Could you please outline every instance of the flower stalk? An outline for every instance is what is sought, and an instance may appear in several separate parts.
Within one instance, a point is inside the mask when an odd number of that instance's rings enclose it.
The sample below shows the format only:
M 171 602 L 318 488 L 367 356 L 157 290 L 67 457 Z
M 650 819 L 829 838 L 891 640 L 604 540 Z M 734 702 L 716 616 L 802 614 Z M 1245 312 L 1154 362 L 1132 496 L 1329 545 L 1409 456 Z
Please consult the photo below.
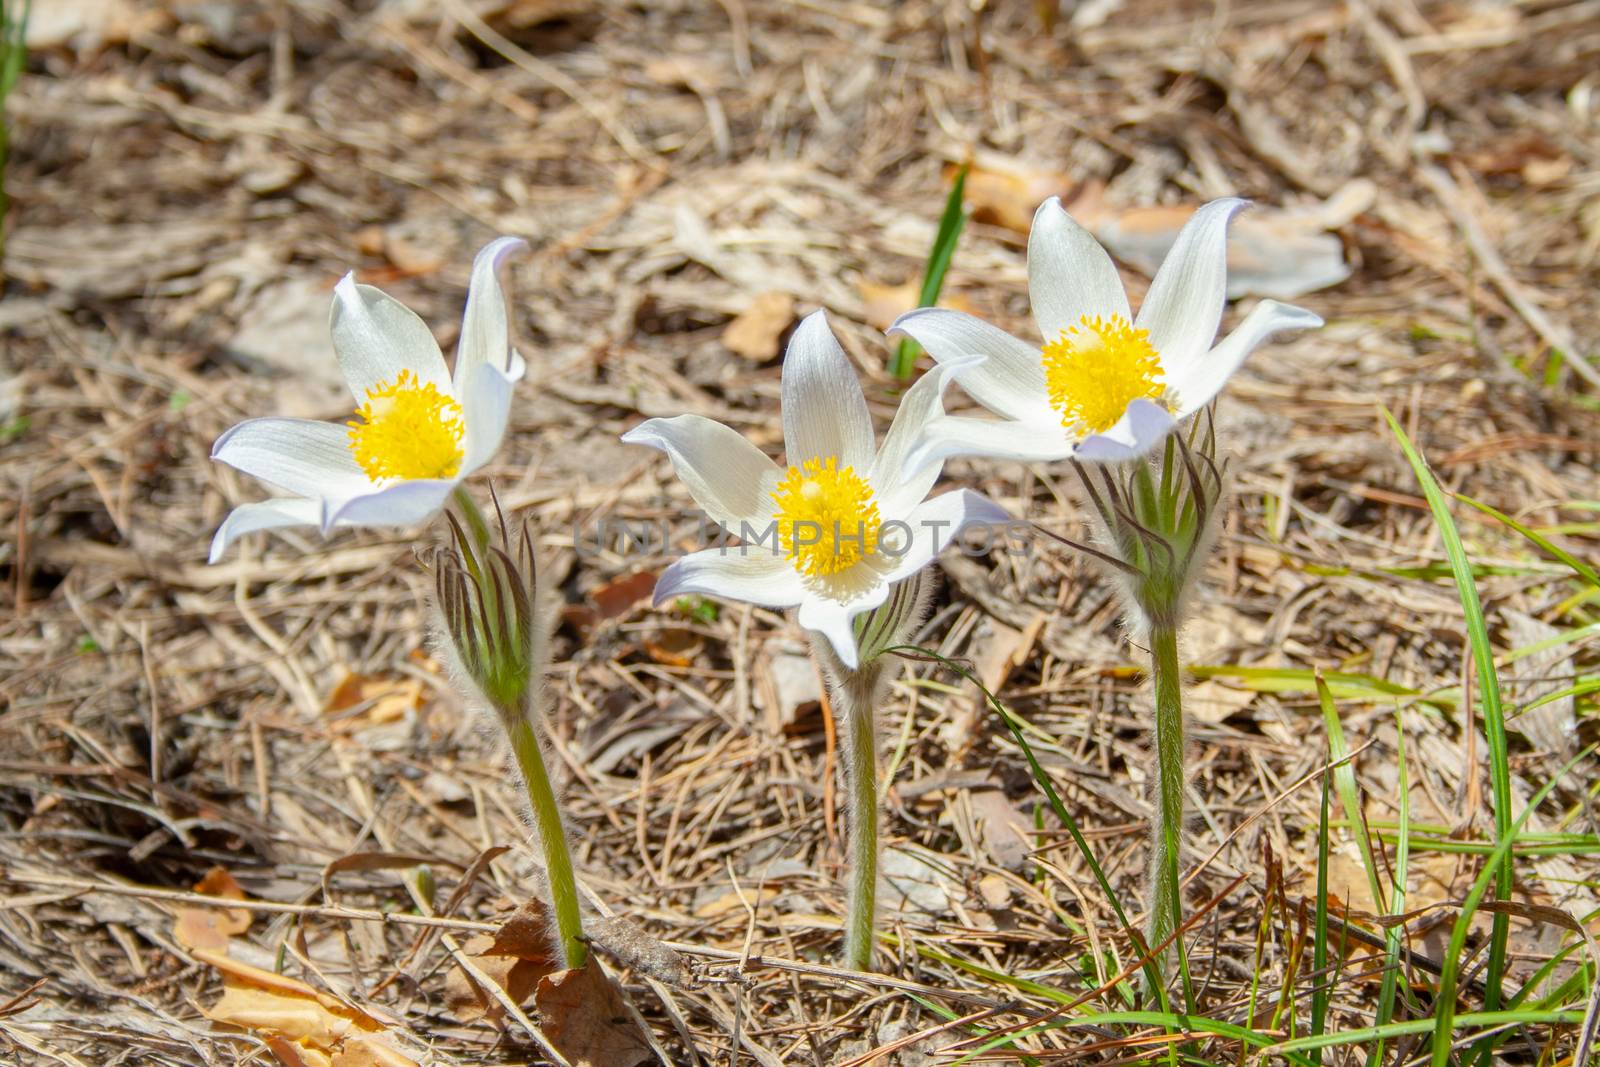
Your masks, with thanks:
M 1154 765 L 1150 863 L 1147 884 L 1145 937 L 1151 949 L 1172 938 L 1172 945 L 1158 957 L 1168 968 L 1175 959 L 1188 1003 L 1193 1004 L 1185 948 L 1177 932 L 1182 928 L 1181 849 L 1186 816 L 1186 743 L 1182 695 L 1182 668 L 1178 645 L 1187 597 L 1211 543 L 1225 482 L 1225 466 L 1217 464 L 1214 426 L 1209 409 L 1182 432 L 1171 434 L 1153 456 L 1110 467 L 1075 466 L 1098 521 L 1101 546 L 1075 545 L 1104 564 L 1121 587 L 1128 626 L 1136 638 L 1149 642 L 1154 703 L 1153 734 Z
M 932 589 L 932 579 L 925 571 L 895 585 L 883 605 L 856 618 L 853 629 L 860 660 L 856 666 L 846 665 L 823 636 L 813 635 L 813 651 L 826 676 L 843 742 L 843 771 L 849 805 L 848 843 L 851 871 L 845 926 L 845 963 L 861 972 L 872 968 L 881 847 L 881 816 L 877 760 L 877 713 L 891 679 L 887 650 L 905 642 L 925 614 Z
M 525 527 L 514 546 L 502 516 L 498 514 L 499 544 L 494 544 L 485 515 L 463 490 L 452 495 L 456 509 L 447 513 L 453 544 L 435 557 L 436 603 L 447 648 L 481 700 L 493 710 L 506 734 L 526 791 L 535 838 L 543 857 L 547 888 L 561 958 L 567 967 L 582 967 L 587 957 L 578 891 L 559 803 L 547 769 L 540 732 L 543 726 L 543 664 L 548 635 L 537 609 L 537 571 L 531 537 Z

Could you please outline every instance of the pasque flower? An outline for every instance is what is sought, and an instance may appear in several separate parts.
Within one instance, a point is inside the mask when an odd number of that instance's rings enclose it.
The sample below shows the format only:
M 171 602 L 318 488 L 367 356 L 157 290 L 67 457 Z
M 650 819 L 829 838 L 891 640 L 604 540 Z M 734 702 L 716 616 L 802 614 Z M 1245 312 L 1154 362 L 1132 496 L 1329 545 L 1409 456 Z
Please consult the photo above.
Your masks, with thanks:
M 793 333 L 782 368 L 781 404 L 787 466 L 779 467 L 735 430 L 695 414 L 652 419 L 626 433 L 622 439 L 665 451 L 699 507 L 728 533 L 745 543 L 696 551 L 669 566 L 655 588 L 656 603 L 687 593 L 701 593 L 771 607 L 797 607 L 801 627 L 823 634 L 845 668 L 855 669 L 860 659 L 852 621 L 885 602 L 892 586 L 925 568 L 968 522 L 1005 522 L 1005 512 L 982 496 L 964 489 L 925 500 L 940 472 L 941 462 L 911 463 L 911 450 L 930 420 L 942 415 L 941 394 L 951 375 L 975 367 L 981 359 L 953 360 L 929 373 L 908 391 L 879 449 L 859 380 L 820 311 L 808 316 Z
M 431 332 L 419 317 L 382 291 L 345 276 L 336 287 L 330 325 L 334 349 L 355 401 L 354 417 L 344 424 L 279 417 L 255 418 L 230 428 L 215 444 L 211 456 L 290 494 L 234 508 L 215 534 L 209 558 L 215 563 L 235 539 L 250 532 L 293 526 L 318 526 L 324 534 L 342 525 L 401 526 L 419 522 L 442 508 L 461 481 L 492 458 L 506 430 L 513 385 L 524 374 L 524 360 L 512 349 L 509 306 L 501 275 L 510 258 L 527 247 L 521 239 L 501 236 L 483 248 L 475 259 L 452 375 Z
M 1003 421 L 956 417 L 932 419 L 914 462 L 963 454 L 1036 461 L 1076 458 L 1095 461 L 1125 460 L 1144 455 L 1182 419 L 1209 404 L 1247 355 L 1275 331 L 1319 326 L 1322 320 L 1310 311 L 1264 299 L 1231 334 L 1212 347 L 1226 300 L 1226 228 L 1246 201 L 1226 198 L 1206 204 L 1187 222 L 1154 278 L 1137 316 L 1133 316 L 1119 275 L 1107 252 L 1051 198 L 1038 208 L 1029 237 L 1028 266 L 1031 307 L 1044 344 L 1038 348 L 972 316 L 945 309 L 917 309 L 902 316 L 890 327 L 917 340 L 941 365 L 979 353 L 988 359 L 959 373 L 961 386 Z

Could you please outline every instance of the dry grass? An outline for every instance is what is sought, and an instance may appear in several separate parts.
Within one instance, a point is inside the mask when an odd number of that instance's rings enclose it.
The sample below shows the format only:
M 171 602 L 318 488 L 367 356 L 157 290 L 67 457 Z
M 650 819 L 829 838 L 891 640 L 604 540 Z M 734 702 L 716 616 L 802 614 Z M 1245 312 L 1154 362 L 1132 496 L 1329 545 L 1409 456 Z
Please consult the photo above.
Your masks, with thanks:
M 594 592 L 667 558 L 576 548 L 606 518 L 692 524 L 666 467 L 616 437 L 644 417 L 695 410 L 776 447 L 777 364 L 735 358 L 718 340 L 724 324 L 769 289 L 830 310 L 885 425 L 895 397 L 859 285 L 918 276 L 952 160 L 1013 161 L 1121 207 L 1239 194 L 1285 208 L 1355 197 L 1337 230 L 1357 271 L 1347 283 L 1303 298 L 1329 327 L 1261 351 L 1232 385 L 1222 413 L 1237 460 L 1236 499 L 1187 640 L 1195 664 L 1345 669 L 1445 697 L 1406 708 L 1414 818 L 1480 840 L 1490 829 L 1480 734 L 1456 713 L 1466 657 L 1459 605 L 1446 581 L 1384 570 L 1441 561 L 1431 520 L 1376 408 L 1388 404 L 1453 488 L 1544 526 L 1586 518 L 1562 505 L 1597 498 L 1595 389 L 1567 369 L 1544 385 L 1552 346 L 1585 353 L 1599 336 L 1600 148 L 1593 102 L 1600 30 L 1595 4 L 1122 3 L 1101 25 L 1042 28 L 1035 5 L 754 3 L 642 5 L 521 0 L 410 21 L 343 1 L 105 4 L 103 42 L 38 52 L 16 94 L 0 396 L 0 671 L 0 1062 L 65 1064 L 263 1062 L 260 1041 L 206 1021 L 217 975 L 172 941 L 172 898 L 221 864 L 256 898 L 296 907 L 256 913 L 247 958 L 384 1012 L 432 1063 L 530 1063 L 526 1034 L 460 1018 L 443 998 L 450 957 L 429 929 L 339 912 L 402 907 L 397 870 L 323 871 L 351 852 L 428 857 L 445 896 L 484 849 L 512 844 L 464 893 L 451 919 L 465 931 L 503 917 L 533 886 L 517 798 L 495 746 L 419 653 L 426 580 L 404 535 L 256 538 L 212 568 L 205 545 L 227 508 L 261 491 L 206 458 L 220 430 L 248 415 L 343 413 L 322 334 L 329 285 L 352 266 L 451 335 L 472 250 L 498 231 L 526 235 L 538 251 L 518 272 L 518 308 L 532 368 L 493 478 L 509 509 L 535 526 L 563 601 L 553 723 L 581 875 L 596 904 L 699 956 L 707 981 L 678 989 L 621 960 L 625 988 L 675 1063 L 933 1063 L 963 1030 L 889 1047 L 942 1021 L 915 998 L 1011 1026 L 1051 1006 L 1004 975 L 1078 996 L 1094 952 L 1127 945 L 1054 819 L 1026 837 L 1040 799 L 1009 736 L 955 680 L 918 665 L 885 710 L 887 746 L 899 759 L 889 805 L 891 979 L 847 979 L 831 970 L 844 891 L 832 738 L 794 625 L 766 611 L 727 606 L 714 621 L 596 602 Z M 1076 558 L 1041 544 L 1028 554 L 954 560 L 925 641 L 974 662 L 1039 734 L 1038 751 L 1131 908 L 1145 857 L 1141 685 L 1106 586 Z M 1191 934 L 1210 1016 L 1241 1021 L 1252 975 L 1275 1005 L 1298 932 L 1265 902 L 1309 898 L 1324 737 L 1310 694 L 1251 692 L 1223 673 L 1196 686 L 1192 908 L 1228 889 Z M 1502 651 L 1593 618 L 1514 535 L 1463 513 L 1488 609 Z M 1020 235 L 978 222 L 964 235 L 946 290 L 1019 329 L 1027 313 Z M 1061 530 L 1078 523 L 1060 471 L 957 462 L 948 473 Z M 1394 708 L 1353 699 L 1343 705 L 1373 821 L 1395 818 Z M 1598 872 L 1580 855 L 1519 864 L 1524 899 L 1587 913 Z M 1510 667 L 1513 702 L 1596 667 L 1592 638 Z M 1460 899 L 1478 858 L 1414 854 L 1414 902 Z M 1513 767 L 1524 799 L 1561 764 L 1560 735 L 1515 739 Z M 1334 1026 L 1371 1023 L 1376 986 L 1354 959 L 1334 996 Z M 1104 1032 L 1063 1030 L 1030 1041 L 1104 1063 L 1130 1056 Z M 1560 945 L 1560 931 L 1519 918 L 1514 973 L 1525 976 Z M 1371 911 L 1346 830 L 1336 832 L 1336 895 Z M 1412 920 L 1412 947 L 1437 961 L 1449 911 Z M 380 699 L 327 710 L 347 671 L 375 678 Z M 1546 1034 L 1528 1033 L 1504 1054 L 1531 1064 Z M 1595 556 L 1593 532 L 1562 535 L 1575 555 Z

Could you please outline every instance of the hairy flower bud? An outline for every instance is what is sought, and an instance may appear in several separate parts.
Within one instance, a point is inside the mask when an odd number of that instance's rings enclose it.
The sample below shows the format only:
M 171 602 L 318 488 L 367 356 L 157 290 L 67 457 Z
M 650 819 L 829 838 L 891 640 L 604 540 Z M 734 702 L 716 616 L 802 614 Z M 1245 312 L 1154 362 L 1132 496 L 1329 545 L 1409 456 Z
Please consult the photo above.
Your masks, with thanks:
M 1124 585 L 1128 598 L 1150 626 L 1176 626 L 1180 620 L 1183 601 L 1210 547 L 1225 485 L 1225 463 L 1217 463 L 1214 427 L 1209 410 L 1183 433 L 1172 433 L 1152 456 L 1119 465 L 1090 468 L 1074 464 L 1102 528 L 1103 548 L 1087 550 L 1113 570 Z
M 445 634 L 461 666 L 485 698 L 502 716 L 522 715 L 530 688 L 538 683 L 539 648 L 543 635 L 535 614 L 537 573 L 531 539 L 525 526 L 515 545 L 501 524 L 501 546 L 483 543 L 474 548 L 473 542 L 451 514 L 452 544 L 438 553 L 435 560 L 436 601 Z

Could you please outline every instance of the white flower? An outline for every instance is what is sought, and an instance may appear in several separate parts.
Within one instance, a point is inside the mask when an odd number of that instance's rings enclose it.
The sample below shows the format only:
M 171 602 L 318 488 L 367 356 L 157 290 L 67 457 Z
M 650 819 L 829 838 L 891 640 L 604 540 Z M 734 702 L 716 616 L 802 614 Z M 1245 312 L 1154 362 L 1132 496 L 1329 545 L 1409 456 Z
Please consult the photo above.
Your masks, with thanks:
M 1007 513 L 980 495 L 965 489 L 924 500 L 940 474 L 941 462 L 908 466 L 911 449 L 930 419 L 942 415 L 941 394 L 951 375 L 982 360 L 956 360 L 927 374 L 907 391 L 883 444 L 878 449 L 864 394 L 849 362 L 820 311 L 808 316 L 795 330 L 782 364 L 781 401 L 787 468 L 780 468 L 735 430 L 695 414 L 646 421 L 622 438 L 665 451 L 696 503 L 721 529 L 745 542 L 697 551 L 670 565 L 655 587 L 655 604 L 687 593 L 703 593 L 770 607 L 798 607 L 799 624 L 824 636 L 848 669 L 860 663 L 852 619 L 884 603 L 892 586 L 925 568 L 967 523 L 1006 523 Z
M 525 373 L 524 359 L 512 349 L 509 306 L 501 275 L 510 258 L 528 247 L 521 239 L 503 236 L 486 245 L 475 258 L 452 378 L 432 333 L 418 316 L 379 289 L 358 283 L 348 273 L 336 287 L 330 322 L 333 346 L 356 403 L 355 418 L 344 424 L 276 417 L 253 419 L 230 428 L 215 444 L 211 456 L 290 494 L 234 508 L 214 535 L 209 560 L 216 563 L 234 540 L 249 532 L 313 524 L 326 534 L 338 526 L 399 526 L 420 522 L 441 508 L 461 481 L 491 459 L 506 430 L 513 385 Z
M 962 387 L 1004 421 L 951 417 L 934 419 L 915 455 L 919 461 L 963 454 L 1034 461 L 1076 458 L 1100 461 L 1127 460 L 1146 453 L 1182 419 L 1210 403 L 1249 353 L 1275 331 L 1321 326 L 1323 320 L 1307 310 L 1264 299 L 1233 332 L 1212 348 L 1225 303 L 1227 226 L 1246 201 L 1225 198 L 1202 206 L 1185 225 L 1153 281 L 1135 319 L 1117 271 L 1106 251 L 1051 198 L 1038 208 L 1029 237 L 1028 266 L 1031 307 L 1044 344 L 1042 350 L 972 316 L 944 309 L 918 309 L 901 316 L 889 329 L 912 336 L 941 364 L 979 353 L 988 359 L 958 374 Z

